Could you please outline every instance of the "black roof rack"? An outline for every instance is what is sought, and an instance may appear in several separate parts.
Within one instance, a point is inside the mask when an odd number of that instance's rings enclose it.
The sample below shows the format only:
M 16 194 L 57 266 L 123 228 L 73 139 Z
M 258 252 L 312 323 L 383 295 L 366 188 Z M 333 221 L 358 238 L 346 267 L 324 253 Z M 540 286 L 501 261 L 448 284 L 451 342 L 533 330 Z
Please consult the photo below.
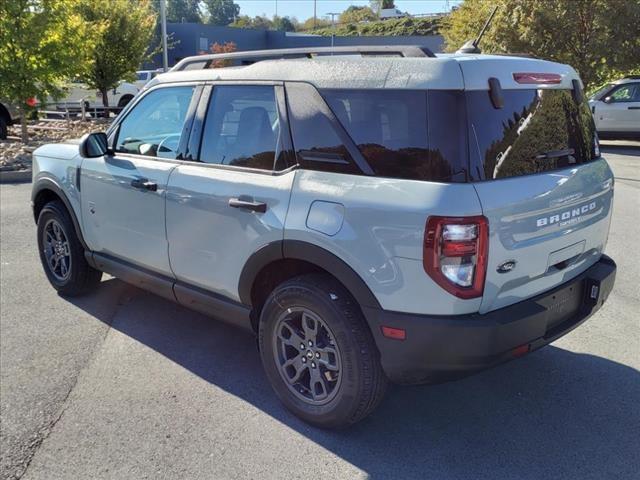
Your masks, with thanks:
M 246 51 L 217 54 L 211 54 L 187 57 L 176 64 L 170 71 L 194 70 L 207 69 L 215 61 L 226 60 L 231 61 L 231 66 L 248 65 L 262 60 L 304 58 L 311 58 L 315 56 L 359 54 L 363 56 L 385 56 L 408 57 L 435 57 L 432 51 L 422 46 L 386 46 L 355 46 L 321 47 L 263 50 Z

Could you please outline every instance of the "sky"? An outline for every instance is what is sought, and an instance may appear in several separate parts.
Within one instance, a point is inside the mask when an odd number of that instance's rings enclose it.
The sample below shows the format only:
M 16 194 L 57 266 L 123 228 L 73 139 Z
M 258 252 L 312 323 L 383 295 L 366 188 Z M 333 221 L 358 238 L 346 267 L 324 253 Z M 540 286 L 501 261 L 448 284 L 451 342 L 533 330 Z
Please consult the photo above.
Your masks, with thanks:
M 234 0 L 240 7 L 240 14 L 252 16 L 260 15 L 273 16 L 276 12 L 276 3 L 278 16 L 284 16 L 295 17 L 301 21 L 313 16 L 314 0 Z M 438 13 L 447 11 L 447 0 L 396 0 L 395 5 L 399 10 L 408 12 L 411 14 Z M 340 13 L 351 5 L 369 5 L 369 0 L 317 0 L 317 14 L 320 19 L 329 12 Z M 449 0 L 449 7 L 459 4 L 462 0 Z

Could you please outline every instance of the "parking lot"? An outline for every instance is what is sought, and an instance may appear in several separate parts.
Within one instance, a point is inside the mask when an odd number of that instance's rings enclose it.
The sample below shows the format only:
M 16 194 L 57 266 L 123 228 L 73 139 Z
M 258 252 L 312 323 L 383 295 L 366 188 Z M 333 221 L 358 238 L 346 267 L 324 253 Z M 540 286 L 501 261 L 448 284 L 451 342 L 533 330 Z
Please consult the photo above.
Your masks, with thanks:
M 371 417 L 347 431 L 329 432 L 310 428 L 283 409 L 264 378 L 254 338 L 107 276 L 96 294 L 76 299 L 60 298 L 48 284 L 40 265 L 35 244 L 35 227 L 29 205 L 31 184 L 1 185 L 0 240 L 0 363 L 1 443 L 0 478 L 51 479 L 66 478 L 447 478 L 455 479 L 508 478 L 638 478 L 640 425 L 640 257 L 636 251 L 640 233 L 640 147 L 613 141 L 602 148 L 616 175 L 614 216 L 606 252 L 618 262 L 617 284 L 606 306 L 580 328 L 546 348 L 518 360 L 461 381 L 430 387 L 392 387 L 381 407 Z

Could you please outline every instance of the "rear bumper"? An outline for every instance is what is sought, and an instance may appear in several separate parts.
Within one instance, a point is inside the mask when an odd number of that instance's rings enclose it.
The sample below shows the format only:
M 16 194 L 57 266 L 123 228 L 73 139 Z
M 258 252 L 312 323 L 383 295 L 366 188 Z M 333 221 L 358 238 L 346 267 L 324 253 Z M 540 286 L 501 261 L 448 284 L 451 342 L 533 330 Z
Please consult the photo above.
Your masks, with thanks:
M 543 294 L 507 307 L 484 314 L 474 314 L 455 316 L 431 316 L 400 313 L 365 307 L 363 311 L 371 327 L 380 352 L 383 367 L 388 377 L 394 382 L 408 384 L 435 383 L 461 377 L 492 366 L 537 349 L 554 341 L 578 326 L 599 309 L 605 302 L 614 285 L 616 270 L 616 263 L 604 254 L 599 261 L 577 277 Z M 406 340 L 389 339 L 383 336 L 381 330 L 382 325 L 406 330 Z

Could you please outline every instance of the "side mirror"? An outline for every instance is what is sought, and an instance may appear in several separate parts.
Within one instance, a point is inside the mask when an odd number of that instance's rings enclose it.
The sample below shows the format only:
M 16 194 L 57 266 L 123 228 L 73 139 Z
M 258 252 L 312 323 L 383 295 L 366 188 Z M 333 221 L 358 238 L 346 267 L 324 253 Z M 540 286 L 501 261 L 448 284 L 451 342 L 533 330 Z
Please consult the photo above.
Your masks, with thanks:
M 85 158 L 94 158 L 103 156 L 109 152 L 107 135 L 102 132 L 94 132 L 86 135 L 82 137 L 80 145 L 80 155 Z
M 612 98 L 611 96 L 606 96 L 608 97 L 605 97 L 602 101 L 607 104 L 611 103 L 613 99 Z

